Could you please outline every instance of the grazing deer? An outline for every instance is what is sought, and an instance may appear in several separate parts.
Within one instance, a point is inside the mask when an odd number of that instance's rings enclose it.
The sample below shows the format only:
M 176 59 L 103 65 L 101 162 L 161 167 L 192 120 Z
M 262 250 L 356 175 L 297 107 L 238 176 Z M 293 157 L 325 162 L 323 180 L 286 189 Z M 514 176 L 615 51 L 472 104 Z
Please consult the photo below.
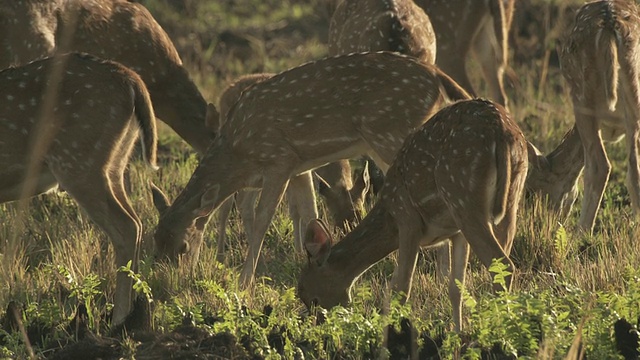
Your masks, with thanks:
M 634 211 L 640 216 L 640 166 L 638 162 L 640 149 L 640 86 L 638 78 L 640 74 L 640 13 L 635 1 L 597 1 L 583 5 L 577 12 L 574 26 L 563 41 L 560 56 L 563 74 L 570 88 L 574 108 L 575 124 L 584 152 L 584 196 L 578 225 L 582 229 L 590 233 L 593 229 L 597 212 L 601 202 L 611 169 L 603 141 L 619 141 L 626 135 L 629 154 L 626 184 Z
M 346 305 L 350 300 L 349 290 L 357 278 L 371 266 L 392 252 L 398 250 L 397 266 L 391 281 L 392 291 L 403 295 L 405 301 L 409 296 L 419 248 L 434 245 L 450 239 L 453 246 L 449 293 L 456 332 L 461 330 L 461 294 L 455 280 L 464 284 L 470 246 L 487 269 L 494 259 L 500 259 L 513 274 L 514 267 L 508 256 L 516 230 L 516 215 L 527 172 L 527 153 L 525 140 L 519 128 L 502 107 L 485 100 L 470 100 L 458 102 L 441 110 L 417 131 L 407 138 L 386 175 L 386 179 L 377 203 L 355 229 L 333 247 L 330 235 L 322 221 L 314 220 L 308 226 L 305 244 L 309 259 L 298 280 L 298 296 L 308 306 L 317 305 L 328 308 L 341 304 Z M 511 283 L 510 275 L 506 280 L 507 291 Z
M 503 84 L 503 75 L 507 66 L 508 56 L 508 32 L 511 22 L 515 0 L 414 0 L 428 14 L 437 38 L 437 55 L 436 64 L 446 73 L 473 95 L 477 94 L 472 85 L 466 69 L 467 56 L 471 51 L 480 63 L 483 76 L 487 84 L 489 95 L 492 99 L 507 107 L 508 101 Z
M 358 215 L 356 210 L 359 206 L 363 206 L 364 195 L 368 188 L 368 172 L 364 171 L 352 182 L 351 167 L 348 160 L 342 160 L 319 168 L 320 172 L 318 179 L 320 193 L 325 199 L 327 207 L 332 215 L 337 226 L 342 228 L 354 222 Z M 237 79 L 224 90 L 220 96 L 218 108 L 220 112 L 219 118 L 211 118 L 215 113 L 207 114 L 207 125 L 217 133 L 220 126 L 225 121 L 225 117 L 228 111 L 239 98 L 242 92 L 255 83 L 265 80 L 276 74 L 270 73 L 247 74 Z M 315 207 L 315 197 L 309 197 L 306 193 L 294 194 L 289 188 L 288 192 L 290 211 L 294 228 L 295 249 L 302 253 L 302 237 L 301 230 L 312 219 L 317 217 L 317 211 L 310 211 L 303 219 L 299 214 L 308 208 Z M 243 191 L 236 194 L 235 200 L 242 217 L 247 238 L 252 238 L 249 234 L 255 217 L 254 208 L 259 192 L 255 191 Z M 229 200 L 222 204 L 218 210 L 218 227 L 217 258 L 218 262 L 224 262 L 224 253 L 226 241 L 226 224 L 234 202 Z M 352 199 L 356 199 L 355 204 Z
M 574 204 L 578 194 L 577 184 L 584 167 L 584 154 L 578 131 L 575 126 L 570 131 L 566 133 L 561 142 L 550 154 L 545 156 L 532 144 L 528 142 L 529 166 L 526 187 L 527 192 L 537 193 L 547 198 L 549 203 L 563 220 L 567 218 Z
M 259 73 L 245 75 L 239 78 L 227 87 L 222 93 L 219 100 L 220 116 L 215 118 L 216 112 L 207 112 L 207 126 L 217 133 L 224 122 L 228 112 L 240 97 L 243 91 L 254 84 L 267 79 L 275 75 L 274 73 Z M 305 185 L 303 194 L 293 194 L 293 188 L 289 188 L 290 211 L 294 228 L 294 235 L 295 247 L 298 252 L 302 252 L 302 245 L 300 233 L 301 226 L 317 215 L 315 197 L 311 196 L 305 196 L 309 189 Z M 252 237 L 251 232 L 255 216 L 255 205 L 260 192 L 247 190 L 236 194 L 236 202 L 244 223 L 245 234 L 248 239 Z M 222 204 L 218 210 L 218 227 L 217 258 L 218 262 L 224 262 L 224 256 L 226 240 L 226 227 L 228 218 L 234 202 L 229 199 Z M 310 174 L 306 173 L 300 176 L 291 180 L 295 183 L 308 184 Z M 304 214 L 302 219 L 300 213 Z
M 411 0 L 345 0 L 338 3 L 330 23 L 328 46 L 329 55 L 334 56 L 356 52 L 373 51 L 393 51 L 414 57 L 428 64 L 434 64 L 436 56 L 436 38 L 428 16 Z M 315 173 L 319 174 L 320 191 L 335 218 L 337 224 L 353 224 L 359 216 L 359 204 L 363 203 L 368 187 L 364 176 L 360 176 L 353 182 L 349 161 L 343 160 L 318 169 Z M 384 179 L 375 179 L 374 183 L 382 183 Z M 374 169 L 373 174 L 381 173 Z
M 154 199 L 161 214 L 155 237 L 159 255 L 175 261 L 182 255 L 188 260 L 198 253 L 203 234 L 193 225 L 196 219 L 207 216 L 235 192 L 247 188 L 257 188 L 262 190 L 256 210 L 249 246 L 249 253 L 241 274 L 241 283 L 246 286 L 252 281 L 266 230 L 291 178 L 332 161 L 368 154 L 385 170 L 407 135 L 426 120 L 436 105 L 446 99 L 468 99 L 468 94 L 439 69 L 411 58 L 391 53 L 380 52 L 355 54 L 324 59 L 291 69 L 256 84 L 244 92 L 228 113 L 219 135 L 205 155 L 186 186 L 170 207 L 163 195 L 154 191 Z M 312 183 L 308 191 L 313 194 Z
M 116 266 L 124 266 L 132 260 L 132 270 L 136 271 L 143 226 L 131 205 L 124 189 L 123 174 L 140 129 L 143 158 L 154 168 L 156 160 L 156 125 L 149 95 L 143 82 L 136 73 L 114 62 L 99 60 L 90 56 L 72 53 L 36 61 L 24 66 L 6 69 L 0 72 L 0 202 L 19 200 L 48 191 L 58 185 L 74 198 L 89 215 L 110 237 L 115 250 Z M 133 295 L 132 282 L 125 273 L 117 273 L 112 324 L 121 324 L 132 309 Z
M 0 66 L 18 65 L 55 53 L 65 53 L 70 51 L 90 53 L 101 58 L 117 61 L 137 72 L 145 82 L 152 100 L 156 116 L 166 123 L 199 152 L 204 153 L 212 140 L 212 135 L 204 124 L 207 103 L 189 77 L 173 44 L 168 36 L 148 11 L 141 4 L 120 0 L 22 0 L 3 2 L 0 8 L 0 45 L 5 45 L 0 50 Z

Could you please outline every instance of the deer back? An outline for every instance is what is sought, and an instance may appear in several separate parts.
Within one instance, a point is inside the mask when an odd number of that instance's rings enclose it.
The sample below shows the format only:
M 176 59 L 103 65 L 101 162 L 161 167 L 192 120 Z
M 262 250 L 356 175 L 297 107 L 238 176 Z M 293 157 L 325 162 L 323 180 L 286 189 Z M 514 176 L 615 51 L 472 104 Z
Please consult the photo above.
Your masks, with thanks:
M 3 1 L 0 5 L 0 70 L 13 65 L 25 64 L 52 52 L 55 46 L 55 31 L 57 24 L 55 13 L 60 6 L 62 0 L 25 0 L 23 1 Z
M 411 0 L 345 0 L 338 5 L 331 19 L 329 38 L 329 54 L 334 55 L 366 51 L 391 51 L 398 52 L 415 57 L 427 63 L 434 64 L 436 56 L 436 37 L 429 18 L 426 13 Z
M 155 164 L 156 128 L 148 94 L 140 77 L 132 71 L 116 63 L 99 60 L 91 56 L 72 54 L 35 61 L 25 66 L 3 70 L 0 74 L 0 162 L 3 169 L 24 169 L 30 161 L 42 161 L 60 166 L 87 168 L 99 163 L 107 163 L 111 161 L 110 155 L 114 148 L 131 146 L 133 139 L 129 134 L 137 134 L 138 127 L 142 128 L 145 145 L 143 149 L 151 163 Z M 33 158 L 35 146 L 45 146 L 39 157 Z M 133 125 L 131 119 L 136 114 L 138 119 L 138 125 Z
M 223 139 L 231 140 L 235 150 L 252 156 L 261 156 L 266 160 L 293 151 L 303 161 L 312 160 L 317 163 L 314 167 L 321 165 L 327 160 L 318 154 L 340 153 L 342 149 L 355 146 L 367 136 L 375 137 L 370 141 L 395 152 L 409 133 L 428 119 L 428 115 L 434 111 L 435 104 L 442 100 L 440 71 L 435 67 L 404 56 L 391 53 L 380 52 L 355 54 L 329 58 L 306 64 L 279 74 L 261 82 L 245 91 L 229 112 L 221 133 Z M 341 154 L 345 159 L 362 153 L 358 152 Z

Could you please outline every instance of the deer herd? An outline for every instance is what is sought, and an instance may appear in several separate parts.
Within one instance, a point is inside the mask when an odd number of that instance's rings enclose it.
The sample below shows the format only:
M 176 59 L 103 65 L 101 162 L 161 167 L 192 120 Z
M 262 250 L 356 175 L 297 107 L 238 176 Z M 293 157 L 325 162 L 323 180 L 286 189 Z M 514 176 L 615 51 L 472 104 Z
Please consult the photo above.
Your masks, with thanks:
M 398 257 L 388 296 L 409 297 L 419 248 L 441 245 L 443 273 L 449 274 L 449 291 L 455 330 L 462 331 L 461 292 L 456 282 L 464 283 L 470 248 L 487 268 L 496 259 L 512 273 L 516 270 L 509 257 L 515 235 L 517 212 L 524 190 L 540 193 L 564 216 L 568 215 L 577 197 L 577 182 L 584 169 L 584 194 L 577 230 L 591 234 L 611 169 L 603 143 L 626 138 L 628 160 L 626 184 L 633 209 L 640 216 L 640 61 L 640 10 L 633 0 L 593 1 L 580 7 L 559 48 L 561 67 L 573 101 L 575 124 L 554 151 L 545 156 L 527 140 L 510 114 L 502 77 L 507 69 L 508 35 L 516 0 L 339 0 L 329 27 L 328 57 L 275 74 L 249 74 L 235 81 L 221 95 L 218 107 L 207 103 L 187 73 L 170 38 L 142 5 L 122 0 L 21 0 L 0 3 L 0 73 L 0 202 L 22 200 L 57 187 L 68 192 L 112 241 L 117 267 L 131 263 L 136 272 L 142 238 L 142 223 L 127 197 L 124 176 L 135 142 L 139 137 L 144 160 L 156 168 L 156 116 L 190 144 L 200 156 L 199 166 L 172 204 L 159 187 L 152 185 L 153 201 L 160 214 L 153 238 L 158 261 L 196 265 L 209 217 L 218 210 L 218 260 L 224 262 L 225 227 L 234 202 L 242 215 L 249 250 L 238 281 L 244 288 L 252 285 L 265 235 L 278 206 L 286 194 L 293 223 L 295 248 L 309 257 L 298 280 L 298 296 L 308 306 L 319 305 L 326 308 L 350 302 L 349 291 L 355 280 L 371 266 L 397 249 Z M 353 178 L 350 159 L 368 157 L 386 176 L 369 214 L 362 218 L 360 210 L 369 187 L 367 166 Z M 132 279 L 121 273 L 117 275 L 112 325 L 123 324 L 133 305 Z M 465 63 L 472 54 L 478 61 L 488 100 L 478 99 Z M 318 218 L 316 190 L 323 196 L 334 220 L 331 225 Z M 331 235 L 337 226 L 347 235 L 333 246 Z

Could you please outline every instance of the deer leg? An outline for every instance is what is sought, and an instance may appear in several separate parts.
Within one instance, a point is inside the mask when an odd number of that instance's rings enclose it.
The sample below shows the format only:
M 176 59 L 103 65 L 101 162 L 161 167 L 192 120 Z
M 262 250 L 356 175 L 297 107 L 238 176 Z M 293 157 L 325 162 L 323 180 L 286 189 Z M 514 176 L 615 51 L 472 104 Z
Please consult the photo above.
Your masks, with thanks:
M 436 248 L 436 274 L 437 278 L 441 281 L 449 277 L 451 269 L 451 244 L 448 242 L 446 242 Z
M 624 90 L 625 110 L 625 128 L 626 140 L 628 151 L 628 166 L 626 180 L 626 186 L 630 195 L 631 203 L 636 215 L 640 217 L 640 166 L 639 162 L 640 154 L 640 85 L 638 82 L 638 75 L 635 67 L 628 63 L 623 68 L 628 74 L 627 78 L 621 82 Z M 624 58 L 623 61 L 628 61 Z
M 265 235 L 269 225 L 288 185 L 288 176 L 276 176 L 272 178 L 267 178 L 263 181 L 261 194 L 255 211 L 256 217 L 252 229 L 250 238 L 248 238 L 249 251 L 240 276 L 240 285 L 247 288 L 253 280 Z
M 632 121 L 627 122 L 628 126 L 627 127 L 626 138 L 629 156 L 628 161 L 628 167 L 627 171 L 626 184 L 630 197 L 632 206 L 636 214 L 640 216 L 640 166 L 638 162 L 640 155 L 640 121 L 636 120 L 640 118 L 635 117 Z
M 217 246 L 216 261 L 220 263 L 225 263 L 226 232 L 226 228 L 227 222 L 233 207 L 234 202 L 233 198 L 227 198 L 218 209 L 217 214 L 217 218 L 218 224 L 217 228 L 218 232 Z
M 140 221 L 131 207 L 124 193 L 124 183 L 113 184 L 106 173 L 102 173 L 98 176 L 86 176 L 71 172 L 66 169 L 52 169 L 62 186 L 79 204 L 88 214 L 91 219 L 108 235 L 114 247 L 116 262 L 116 267 L 126 266 L 128 262 L 132 262 L 132 270 L 137 271 L 139 251 L 142 238 L 142 230 Z M 133 283 L 126 273 L 117 272 L 112 325 L 118 325 L 123 322 L 132 309 L 134 293 L 132 287 Z
M 456 333 L 461 331 L 462 317 L 462 301 L 461 290 L 456 282 L 457 281 L 463 286 L 465 283 L 466 269 L 470 252 L 469 244 L 462 233 L 458 233 L 451 238 L 452 258 L 452 270 L 449 276 L 449 282 L 448 289 L 449 297 L 452 307 L 452 314 Z
M 388 314 L 393 296 L 399 296 L 403 304 L 410 296 L 411 285 L 420 247 L 421 234 L 419 228 L 414 224 L 420 224 L 420 217 L 412 217 L 408 218 L 404 213 L 405 218 L 401 219 L 396 218 L 398 225 L 399 232 L 398 237 L 399 241 L 397 265 L 392 277 L 391 284 L 391 291 L 387 299 L 384 311 Z
M 591 233 L 593 229 L 597 213 L 601 202 L 611 169 L 611 165 L 607 157 L 597 121 L 593 112 L 581 108 L 581 105 L 574 100 L 574 111 L 576 123 L 576 127 L 579 132 L 585 156 L 584 181 L 584 194 L 582 207 L 578 225 L 580 229 Z M 590 103 L 588 98 L 584 103 Z
M 260 195 L 260 190 L 246 189 L 245 190 L 237 193 L 236 196 L 236 205 L 242 219 L 246 239 L 251 239 L 253 229 L 253 225 L 255 222 L 256 213 L 255 212 L 256 203 L 257 199 Z
M 485 21 L 472 43 L 473 49 L 473 53 L 480 64 L 483 75 L 490 95 L 493 100 L 506 107 L 508 105 L 503 84 L 503 75 L 505 66 L 505 62 L 503 50 L 495 35 L 493 24 L 491 21 Z
M 304 254 L 303 241 L 303 235 L 307 225 L 312 219 L 318 218 L 317 208 L 312 175 L 309 171 L 292 178 L 289 183 L 287 194 L 289 198 L 289 207 L 294 227 L 294 243 L 296 252 L 300 254 Z

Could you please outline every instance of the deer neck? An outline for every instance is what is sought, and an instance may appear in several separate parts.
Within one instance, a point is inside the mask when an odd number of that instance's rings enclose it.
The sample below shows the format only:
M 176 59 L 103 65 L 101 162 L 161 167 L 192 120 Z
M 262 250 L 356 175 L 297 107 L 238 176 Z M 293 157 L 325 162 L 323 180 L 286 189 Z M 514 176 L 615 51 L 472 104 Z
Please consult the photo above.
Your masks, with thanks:
M 200 154 L 204 154 L 213 141 L 218 129 L 207 129 L 205 122 L 207 104 L 194 82 L 189 77 L 185 69 L 178 64 L 169 69 L 164 81 L 157 83 L 152 83 L 141 74 L 142 79 L 148 84 L 148 89 L 156 111 L 156 115 L 172 128 L 176 133 L 188 143 Z
M 243 166 L 243 161 L 231 153 L 222 142 L 216 141 L 202 159 L 186 186 L 176 199 L 170 209 L 175 213 L 181 214 L 189 221 L 201 215 L 202 211 L 209 212 L 214 211 L 228 198 L 236 192 L 246 187 L 248 181 L 252 180 L 250 168 Z
M 334 269 L 340 269 L 340 276 L 347 282 L 352 283 L 359 276 L 369 268 L 398 248 L 398 230 L 395 221 L 383 205 L 379 202 L 353 231 L 348 234 L 332 248 L 331 253 L 325 265 Z
M 568 182 L 576 182 L 584 166 L 584 156 L 583 149 L 579 134 L 577 130 L 574 126 L 563 138 L 560 144 L 547 157 L 548 160 L 551 166 L 551 170 L 554 174 Z

